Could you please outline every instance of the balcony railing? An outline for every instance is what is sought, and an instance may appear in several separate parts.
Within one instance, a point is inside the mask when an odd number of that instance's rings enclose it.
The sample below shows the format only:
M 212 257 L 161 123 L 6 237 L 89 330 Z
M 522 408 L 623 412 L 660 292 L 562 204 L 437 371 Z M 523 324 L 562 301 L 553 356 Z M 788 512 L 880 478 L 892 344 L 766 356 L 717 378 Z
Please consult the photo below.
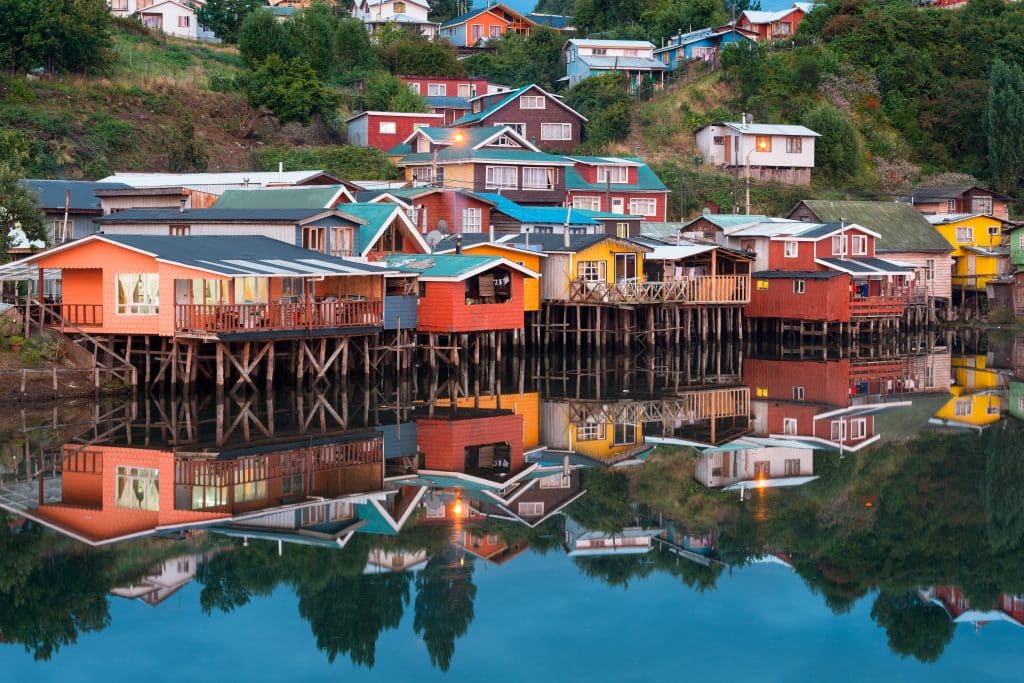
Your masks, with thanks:
M 586 303 L 637 304 L 679 303 L 688 304 L 745 304 L 750 302 L 750 278 L 746 275 L 721 275 L 717 276 L 701 276 L 686 279 L 646 282 L 622 281 L 614 283 L 577 280 L 570 283 L 570 300 Z
M 383 325 L 382 302 L 378 300 L 339 300 L 304 303 L 214 304 L 179 304 L 175 306 L 175 329 L 179 332 L 222 333 L 355 327 L 371 327 Z
M 908 294 L 889 295 L 861 297 L 857 296 L 850 298 L 850 314 L 854 317 L 878 317 L 903 316 L 908 303 Z
M 66 321 L 80 327 L 91 326 L 99 326 L 103 324 L 103 306 L 100 304 L 70 304 L 62 303 L 60 304 L 54 304 L 55 311 Z

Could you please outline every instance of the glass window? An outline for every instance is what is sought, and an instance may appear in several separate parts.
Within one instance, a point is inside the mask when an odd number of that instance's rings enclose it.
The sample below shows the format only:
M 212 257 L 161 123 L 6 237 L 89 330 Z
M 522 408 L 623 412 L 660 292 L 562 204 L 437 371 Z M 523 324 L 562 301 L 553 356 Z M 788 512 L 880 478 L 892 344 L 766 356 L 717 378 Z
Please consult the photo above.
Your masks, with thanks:
M 956 400 L 954 407 L 954 415 L 960 417 L 972 415 L 972 401 L 968 398 L 963 400 Z
M 520 502 L 518 505 L 518 514 L 521 516 L 539 516 L 544 514 L 544 502 Z
M 352 241 L 353 233 L 352 228 L 342 227 L 336 227 L 330 229 L 330 236 L 331 240 L 330 249 L 330 255 L 338 257 L 347 257 L 353 255 Z
M 397 129 L 395 121 L 379 121 L 379 134 L 395 134 Z
M 956 241 L 959 243 L 969 243 L 973 241 L 973 228 L 970 226 L 956 226 L 955 230 L 956 232 Z
M 408 84 L 409 89 L 413 92 L 417 94 L 420 94 L 420 85 L 418 82 L 414 82 Z
M 489 189 L 515 189 L 518 187 L 517 183 L 516 168 L 511 166 L 488 166 L 485 171 L 486 177 L 486 187 Z
M 657 215 L 657 203 L 656 199 L 639 198 L 631 198 L 629 201 L 629 213 L 632 215 L 649 216 L 653 216 Z
M 458 97 L 464 98 L 468 98 L 472 97 L 470 84 L 466 83 L 461 83 L 457 85 Z
M 602 261 L 579 261 L 577 264 L 577 276 L 579 280 L 586 282 L 598 282 L 607 280 L 606 267 L 606 262 Z
M 574 196 L 572 200 L 572 207 L 576 209 L 598 211 L 600 211 L 601 205 L 600 197 L 594 196 Z M 1024 244 L 1024 233 L 1021 234 L 1022 242 Z
M 797 419 L 793 418 L 784 418 L 783 423 L 783 433 L 787 435 L 793 435 L 797 434 L 797 430 L 798 426 Z
M 125 273 L 116 275 L 117 299 L 117 313 L 121 315 L 155 315 L 159 313 L 159 275 L 155 273 Z
M 541 477 L 539 480 L 540 489 L 556 489 L 569 488 L 571 485 L 571 477 L 561 473 Z
M 798 255 L 799 243 L 796 241 L 786 241 L 784 247 L 784 256 L 788 258 L 796 258 Z
M 971 198 L 972 213 L 979 214 L 991 214 L 993 207 L 992 196 L 976 196 Z
M 626 239 L 629 238 L 629 224 L 620 222 L 616 224 L 616 236 L 622 239 Z
M 837 235 L 832 237 L 832 251 L 833 255 L 840 256 L 847 254 L 847 235 Z
M 935 266 L 936 262 L 935 259 L 926 259 L 926 277 L 928 281 L 935 281 Z
M 571 140 L 572 131 L 570 123 L 541 123 L 541 140 Z
M 604 440 L 606 437 L 606 423 L 587 422 L 578 426 L 576 439 L 578 442 L 587 441 Z
M 464 208 L 462 211 L 462 232 L 467 233 L 478 233 L 482 232 L 482 208 Z
M 326 253 L 326 231 L 324 227 L 304 226 L 302 234 L 302 246 L 304 248 L 323 253 Z
M 801 386 L 794 386 L 792 389 L 793 399 L 797 401 L 803 401 L 805 396 L 805 387 Z
M 860 235 L 852 235 L 850 244 L 852 255 L 859 255 L 863 256 L 868 254 L 868 240 L 866 236 Z
M 800 459 L 786 459 L 784 463 L 785 473 L 786 476 L 798 476 L 801 470 L 800 465 Z
M 617 423 L 614 425 L 613 446 L 630 445 L 636 443 L 637 437 L 637 425 L 629 423 Z
M 757 135 L 755 144 L 756 144 L 756 152 L 769 153 L 772 151 L 772 140 L 771 136 L 763 135 Z
M 615 274 L 617 282 L 632 282 L 637 280 L 637 255 L 634 253 L 618 253 L 614 255 L 615 259 Z
M 524 96 L 520 98 L 521 109 L 545 109 L 546 101 L 543 96 Z
M 787 137 L 787 153 L 794 154 L 798 154 L 802 153 L 802 138 L 798 137 Z
M 855 419 L 850 421 L 850 438 L 856 440 L 862 439 L 866 437 L 867 433 L 866 419 L 864 418 Z
M 533 167 L 525 167 L 522 169 L 523 179 L 522 185 L 523 189 L 533 189 L 550 190 L 555 188 L 555 168 Z
M 393 5 L 393 12 L 396 14 L 402 14 L 406 13 L 406 6 L 405 2 L 401 1 L 396 1 Z
M 234 278 L 234 292 L 235 304 L 259 303 L 264 303 L 268 302 L 268 282 L 267 278 L 250 276 L 248 277 L 238 277 Z
M 805 294 L 805 280 L 794 280 L 794 286 L 793 290 L 795 294 Z
M 154 468 L 130 467 L 118 466 L 116 473 L 117 507 L 126 509 L 152 511 L 159 511 L 159 470 Z
M 599 183 L 620 183 L 624 184 L 628 182 L 628 168 L 624 166 L 598 166 L 597 178 Z
M 446 84 L 442 83 L 429 83 L 427 95 L 430 96 L 446 96 Z

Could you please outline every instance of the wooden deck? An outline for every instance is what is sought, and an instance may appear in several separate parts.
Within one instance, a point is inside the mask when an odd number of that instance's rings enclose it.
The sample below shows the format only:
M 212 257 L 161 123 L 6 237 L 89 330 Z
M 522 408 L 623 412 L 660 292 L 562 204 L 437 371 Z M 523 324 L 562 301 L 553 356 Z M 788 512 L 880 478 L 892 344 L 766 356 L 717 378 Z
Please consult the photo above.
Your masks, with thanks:
M 901 317 L 904 313 L 908 304 L 908 295 L 891 295 L 885 296 L 853 297 L 850 301 L 850 318 L 891 317 Z
M 183 333 L 224 333 L 356 327 L 363 328 L 383 325 L 383 308 L 381 300 L 339 300 L 304 303 L 212 304 L 175 304 L 175 331 Z
M 746 275 L 721 275 L 717 276 L 704 276 L 688 279 L 647 282 L 620 281 L 615 283 L 599 282 L 590 282 L 579 280 L 570 282 L 570 301 L 591 304 L 626 305 L 674 304 L 695 305 L 742 305 L 750 302 L 750 277 Z

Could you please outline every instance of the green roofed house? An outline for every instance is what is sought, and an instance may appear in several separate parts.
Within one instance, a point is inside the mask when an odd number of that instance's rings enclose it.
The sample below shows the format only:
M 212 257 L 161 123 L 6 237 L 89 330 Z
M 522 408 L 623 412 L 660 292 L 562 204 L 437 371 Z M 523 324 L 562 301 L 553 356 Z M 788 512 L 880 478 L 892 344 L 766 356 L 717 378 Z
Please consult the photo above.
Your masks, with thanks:
M 344 205 L 345 212 L 367 222 L 359 227 L 355 248 L 354 255 L 367 258 L 371 261 L 377 261 L 389 254 L 429 254 L 430 249 L 420 233 L 416 230 L 405 209 L 395 203 L 381 203 L 353 203 Z
M 354 202 L 355 198 L 344 185 L 325 185 L 289 188 L 255 189 L 228 189 L 223 192 L 211 208 L 224 209 L 303 209 L 310 208 L 331 209 L 340 208 L 339 205 Z
M 560 98 L 546 91 L 536 84 L 530 84 L 509 92 L 484 94 L 470 100 L 471 111 L 452 123 L 452 127 L 486 127 L 508 125 L 540 148 L 553 151 L 568 152 L 580 144 L 582 126 L 587 119 L 581 114 L 562 102 Z
M 932 310 L 949 309 L 952 297 L 952 260 L 950 256 L 954 249 L 930 223 L 911 205 L 896 202 L 870 201 L 803 200 L 786 216 L 791 219 L 821 223 L 855 223 L 878 234 L 875 246 L 876 254 L 881 258 L 911 267 L 914 274 L 914 295 L 917 303 L 928 304 Z
M 573 162 L 573 168 L 566 172 L 566 201 L 575 208 L 623 215 L 642 216 L 645 221 L 665 222 L 666 218 L 666 203 L 669 190 L 642 158 L 634 157 L 601 157 L 572 155 L 565 158 Z

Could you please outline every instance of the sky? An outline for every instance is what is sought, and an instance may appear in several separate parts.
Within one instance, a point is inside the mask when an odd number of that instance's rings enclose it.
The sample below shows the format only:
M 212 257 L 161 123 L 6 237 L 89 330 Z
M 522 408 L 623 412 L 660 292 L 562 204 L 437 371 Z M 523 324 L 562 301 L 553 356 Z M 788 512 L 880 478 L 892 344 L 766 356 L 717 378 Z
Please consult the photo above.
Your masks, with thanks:
M 504 4 L 522 13 L 530 13 L 537 4 L 537 0 L 504 0 Z M 792 0 L 761 0 L 761 5 L 763 10 L 774 10 L 792 6 Z M 475 0 L 474 7 L 482 7 L 485 3 L 481 0 Z
M 656 574 L 615 589 L 583 576 L 570 559 L 560 554 L 541 556 L 529 552 L 502 566 L 477 566 L 473 579 L 478 588 L 474 609 L 475 618 L 467 634 L 457 640 L 451 669 L 446 675 L 431 666 L 424 646 L 412 629 L 413 607 L 408 604 L 400 628 L 380 634 L 373 670 L 354 666 L 342 655 L 332 665 L 317 648 L 309 624 L 300 617 L 294 593 L 284 587 L 230 614 L 203 615 L 198 606 L 199 585 L 192 583 L 155 609 L 140 602 L 111 598 L 112 623 L 104 632 L 80 636 L 78 644 L 66 646 L 49 662 L 37 663 L 18 646 L 0 645 L 0 667 L 5 681 L 59 682 L 132 680 L 161 681 L 243 680 L 248 681 L 476 681 L 591 681 L 641 682 L 712 679 L 775 681 L 807 680 L 958 681 L 970 680 L 1019 681 L 1024 665 L 1024 630 L 1005 623 L 993 623 L 976 633 L 970 625 L 960 626 L 938 663 L 930 666 L 890 654 L 885 633 L 869 618 L 873 595 L 858 601 L 849 614 L 836 616 L 786 567 L 773 564 L 751 565 L 720 577 L 717 589 L 699 594 L 668 575 Z

